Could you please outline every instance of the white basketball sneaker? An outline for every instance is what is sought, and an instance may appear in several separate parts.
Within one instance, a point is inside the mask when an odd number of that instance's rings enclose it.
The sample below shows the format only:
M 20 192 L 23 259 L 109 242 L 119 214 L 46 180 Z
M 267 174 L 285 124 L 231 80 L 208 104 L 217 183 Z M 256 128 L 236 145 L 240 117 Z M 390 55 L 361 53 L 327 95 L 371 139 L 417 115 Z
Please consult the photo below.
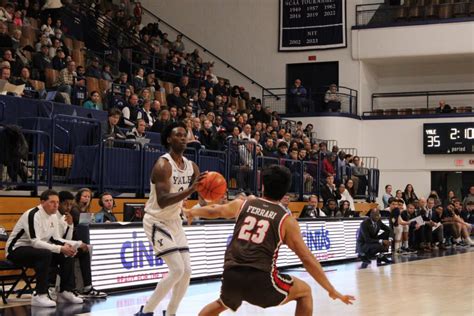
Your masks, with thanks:
M 66 303 L 81 304 L 83 303 L 83 299 L 75 295 L 71 292 L 67 291 L 64 291 L 57 294 L 57 302 L 60 303 Z
M 41 295 L 36 295 L 32 296 L 31 303 L 32 306 L 43 307 L 56 307 L 56 302 L 50 299 L 47 294 L 39 294 Z

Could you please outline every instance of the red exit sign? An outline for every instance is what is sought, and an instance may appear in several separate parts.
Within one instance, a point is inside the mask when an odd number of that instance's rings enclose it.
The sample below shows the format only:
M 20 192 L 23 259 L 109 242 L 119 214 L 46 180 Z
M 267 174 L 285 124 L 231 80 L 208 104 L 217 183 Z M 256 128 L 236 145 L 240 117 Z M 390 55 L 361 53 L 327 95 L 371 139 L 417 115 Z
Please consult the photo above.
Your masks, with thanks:
M 462 159 L 456 159 L 455 162 L 455 166 L 460 167 L 464 166 L 464 160 Z
M 317 59 L 316 55 L 310 55 L 312 56 L 308 56 L 308 60 L 311 61 L 316 61 Z

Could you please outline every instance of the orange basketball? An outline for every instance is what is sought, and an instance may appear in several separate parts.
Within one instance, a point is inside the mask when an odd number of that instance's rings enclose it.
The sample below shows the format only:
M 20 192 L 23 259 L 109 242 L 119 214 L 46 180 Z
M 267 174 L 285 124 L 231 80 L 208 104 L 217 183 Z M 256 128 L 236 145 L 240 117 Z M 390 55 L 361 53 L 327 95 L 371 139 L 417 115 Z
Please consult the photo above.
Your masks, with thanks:
M 225 194 L 227 190 L 227 184 L 226 180 L 220 173 L 216 172 L 209 172 L 200 183 L 198 186 L 198 191 L 201 197 L 208 202 L 212 202 L 220 200 Z

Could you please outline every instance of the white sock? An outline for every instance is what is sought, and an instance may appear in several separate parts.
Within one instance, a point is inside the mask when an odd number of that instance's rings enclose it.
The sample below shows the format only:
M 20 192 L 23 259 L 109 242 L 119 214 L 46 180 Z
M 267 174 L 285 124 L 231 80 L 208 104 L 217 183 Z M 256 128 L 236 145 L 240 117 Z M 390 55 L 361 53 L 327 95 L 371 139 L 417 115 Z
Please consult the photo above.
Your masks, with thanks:
M 456 239 L 455 240 L 456 243 L 460 243 L 461 242 L 461 238 L 460 237 Z
M 408 248 L 409 246 L 408 241 L 403 241 L 403 246 L 404 248 Z
M 399 250 L 401 246 L 401 242 L 399 241 L 395 241 L 395 251 L 398 251 Z
M 154 291 L 148 301 L 144 307 L 143 312 L 146 313 L 153 312 L 161 301 L 166 295 L 175 285 L 179 281 L 180 281 L 184 273 L 184 263 L 181 254 L 178 252 L 173 252 L 163 257 L 163 259 L 167 265 L 169 269 L 168 275 L 158 283 Z
M 184 271 L 182 276 L 180 280 L 174 285 L 172 295 L 168 305 L 167 311 L 166 315 L 175 315 L 177 311 L 178 307 L 186 292 L 188 288 L 190 282 L 191 272 L 191 268 L 190 257 L 189 252 L 183 252 L 179 254 L 181 254 L 184 265 Z

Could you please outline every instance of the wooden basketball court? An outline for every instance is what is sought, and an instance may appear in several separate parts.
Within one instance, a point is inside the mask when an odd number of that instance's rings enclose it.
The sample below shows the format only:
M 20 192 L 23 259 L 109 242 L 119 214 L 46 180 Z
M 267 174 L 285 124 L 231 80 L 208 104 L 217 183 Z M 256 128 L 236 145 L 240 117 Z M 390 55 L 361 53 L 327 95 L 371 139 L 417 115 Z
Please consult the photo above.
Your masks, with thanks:
M 377 268 L 375 262 L 367 269 L 359 271 L 360 262 L 352 262 L 325 267 L 328 277 L 338 290 L 344 293 L 355 295 L 357 299 L 353 306 L 347 306 L 337 301 L 332 301 L 322 289 L 314 282 L 303 268 L 291 269 L 289 273 L 307 281 L 313 289 L 314 315 L 457 315 L 474 315 L 474 248 L 467 248 L 439 253 L 434 253 L 423 256 L 397 257 L 399 263 Z M 76 315 L 93 316 L 132 315 L 145 303 L 152 291 L 144 291 L 111 295 L 105 300 L 89 301 L 83 305 L 59 305 L 57 309 L 31 308 L 27 297 L 17 300 L 12 298 L 7 306 L 0 305 L 0 316 L 21 315 Z M 178 315 L 195 316 L 204 305 L 218 297 L 221 281 L 204 281 L 191 285 L 178 311 Z M 237 313 L 226 312 L 221 315 L 260 315 L 283 316 L 293 315 L 295 303 L 264 310 L 260 308 L 244 303 Z M 161 316 L 161 310 L 166 308 L 169 296 L 157 308 L 155 315 Z

